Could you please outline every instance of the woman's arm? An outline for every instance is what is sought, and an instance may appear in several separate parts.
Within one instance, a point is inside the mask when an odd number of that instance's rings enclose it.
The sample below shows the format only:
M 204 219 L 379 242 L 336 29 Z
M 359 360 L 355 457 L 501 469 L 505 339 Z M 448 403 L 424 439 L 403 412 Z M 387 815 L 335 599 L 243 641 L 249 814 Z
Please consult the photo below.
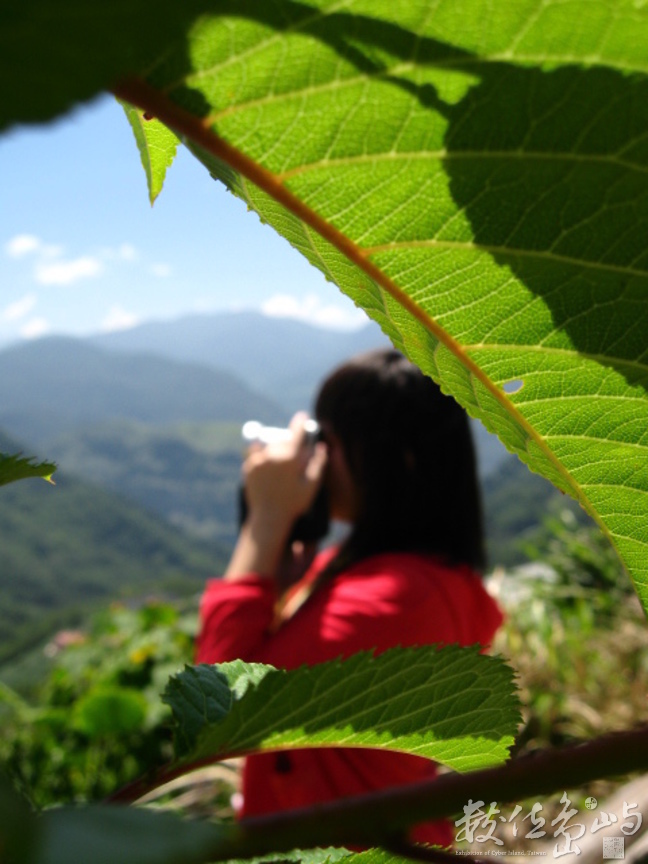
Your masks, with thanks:
M 208 582 L 200 604 L 200 628 L 196 643 L 195 663 L 216 663 L 239 659 L 250 661 L 258 660 L 259 653 L 263 651 L 273 621 L 277 594 L 273 579 L 252 574 L 247 576 L 242 575 L 234 580 L 213 579 Z
M 243 468 L 248 509 L 248 516 L 242 528 L 223 580 L 212 580 L 208 585 L 201 603 L 201 629 L 197 642 L 196 662 L 212 663 L 235 659 L 251 659 L 258 653 L 269 636 L 279 592 L 279 580 L 290 534 L 295 520 L 310 507 L 322 481 L 326 460 L 326 449 L 322 443 L 313 448 L 308 444 L 304 424 L 307 415 L 297 414 L 291 423 L 292 438 L 288 441 L 252 450 L 246 459 Z
M 248 517 L 242 528 L 224 578 L 230 581 L 253 572 L 274 579 L 286 549 L 292 527 L 297 518 L 309 509 L 322 482 L 327 459 L 326 446 L 320 442 L 311 448 L 304 426 L 307 416 L 301 412 L 292 419 L 290 426 L 292 437 L 287 441 L 252 450 L 243 465 L 246 500 L 248 505 Z

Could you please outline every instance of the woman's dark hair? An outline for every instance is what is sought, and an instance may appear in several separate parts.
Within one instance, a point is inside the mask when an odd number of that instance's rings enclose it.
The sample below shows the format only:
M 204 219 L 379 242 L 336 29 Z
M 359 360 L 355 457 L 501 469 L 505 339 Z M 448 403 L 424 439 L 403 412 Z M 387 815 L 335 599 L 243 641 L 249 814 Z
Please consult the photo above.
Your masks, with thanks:
M 379 350 L 356 357 L 335 370 L 323 383 L 316 401 L 315 414 L 319 422 L 330 427 L 340 440 L 351 474 L 361 493 L 360 515 L 347 540 L 327 569 L 331 574 L 369 555 L 395 551 L 420 552 L 437 555 L 453 563 L 466 563 L 477 569 L 484 569 L 484 553 L 481 506 L 472 439 L 467 416 L 461 407 L 401 354 L 394 350 Z

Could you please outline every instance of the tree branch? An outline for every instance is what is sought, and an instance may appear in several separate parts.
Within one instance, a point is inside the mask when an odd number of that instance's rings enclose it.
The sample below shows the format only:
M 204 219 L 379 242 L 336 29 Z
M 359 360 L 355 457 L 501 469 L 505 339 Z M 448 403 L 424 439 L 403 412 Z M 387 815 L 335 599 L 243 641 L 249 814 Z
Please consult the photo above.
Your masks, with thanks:
M 500 767 L 465 774 L 447 773 L 433 780 L 330 802 L 306 808 L 244 819 L 235 826 L 228 842 L 212 856 L 213 860 L 224 860 L 231 857 L 244 857 L 299 848 L 353 845 L 365 847 L 380 845 L 390 848 L 398 831 L 419 822 L 457 816 L 469 799 L 505 803 L 577 787 L 595 779 L 648 770 L 648 726 L 632 730 L 610 734 L 580 745 L 548 750 L 514 759 Z

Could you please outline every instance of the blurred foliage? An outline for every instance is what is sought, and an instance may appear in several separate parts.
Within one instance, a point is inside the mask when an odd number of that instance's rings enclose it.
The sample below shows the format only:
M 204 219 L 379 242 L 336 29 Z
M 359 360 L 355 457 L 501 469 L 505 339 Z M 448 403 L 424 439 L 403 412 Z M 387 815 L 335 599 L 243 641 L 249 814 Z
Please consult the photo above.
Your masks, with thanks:
M 577 503 L 563 494 L 546 479 L 532 472 L 517 458 L 512 456 L 503 460 L 482 482 L 487 552 L 489 565 L 511 567 L 544 557 L 538 548 L 538 537 L 543 535 L 546 547 L 547 527 L 538 535 L 548 513 L 553 521 L 562 513 L 569 511 L 577 524 L 593 526 L 593 522 Z
M 38 808 L 60 802 L 98 800 L 172 758 L 170 713 L 159 697 L 170 675 L 192 660 L 196 612 L 153 601 L 136 609 L 116 604 L 95 617 L 85 631 L 62 631 L 48 646 L 41 663 L 52 665 L 34 698 L 29 700 L 0 682 L 0 721 L 4 730 L 0 746 L 0 767 L 9 773 L 16 784 Z M 644 718 L 648 686 L 648 636 L 644 616 L 630 582 L 611 547 L 596 528 L 578 524 L 569 510 L 547 521 L 527 550 L 536 567 L 498 572 L 492 580 L 508 617 L 493 649 L 509 658 L 518 675 L 525 720 L 517 745 L 521 751 L 582 740 L 613 729 L 627 728 Z M 236 771 L 230 766 L 212 766 L 203 776 L 180 782 L 159 801 L 193 812 L 228 812 L 230 793 L 236 789 Z
M 533 543 L 527 544 L 527 554 L 538 565 L 495 575 L 500 600 L 508 611 L 506 624 L 496 641 L 494 648 L 509 658 L 517 672 L 526 721 L 517 745 L 521 750 L 580 741 L 605 732 L 633 726 L 645 718 L 648 689 L 648 630 L 643 612 L 632 585 L 609 542 L 595 526 L 578 524 L 571 511 L 566 509 L 558 516 L 547 521 Z
M 616 553 L 604 534 L 597 527 L 579 524 L 571 509 L 564 509 L 556 516 L 548 519 L 533 540 L 524 545 L 524 550 L 530 561 L 542 561 L 553 570 L 554 578 L 536 585 L 536 595 L 544 600 L 545 606 L 564 617 L 575 616 L 588 635 L 595 626 L 615 625 L 619 613 L 635 596 L 635 590 Z
M 181 613 L 168 604 L 150 603 L 139 608 L 113 606 L 93 619 L 88 631 L 61 631 L 45 650 L 54 657 L 54 666 L 39 691 L 37 704 L 31 704 L 8 687 L 0 683 L 0 720 L 4 732 L 0 744 L 0 768 L 10 775 L 19 789 L 39 808 L 55 803 L 96 800 L 107 796 L 116 789 L 172 759 L 170 711 L 158 698 L 170 675 L 192 661 L 196 622 L 194 613 Z

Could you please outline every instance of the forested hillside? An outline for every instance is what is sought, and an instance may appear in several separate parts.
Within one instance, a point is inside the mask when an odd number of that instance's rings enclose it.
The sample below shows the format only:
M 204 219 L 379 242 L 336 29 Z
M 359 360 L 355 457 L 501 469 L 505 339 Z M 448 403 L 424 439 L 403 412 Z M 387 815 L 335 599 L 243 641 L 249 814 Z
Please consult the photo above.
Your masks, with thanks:
M 56 486 L 51 486 L 39 479 L 29 480 L 3 488 L 0 498 L 0 662 L 46 638 L 55 628 L 72 622 L 98 604 L 121 598 L 137 600 L 149 595 L 185 595 L 198 592 L 205 578 L 222 570 L 225 554 L 222 547 L 190 538 L 124 499 L 98 487 L 69 476 L 65 471 L 56 474 Z M 0 434 L 0 449 L 17 450 L 17 443 Z
M 240 423 L 186 423 L 161 427 L 122 420 L 116 420 L 97 427 L 70 432 L 47 445 L 47 453 L 69 471 L 119 493 L 153 513 L 157 514 L 194 537 L 207 538 L 230 546 L 234 541 L 236 530 L 237 489 L 240 476 L 242 447 Z

